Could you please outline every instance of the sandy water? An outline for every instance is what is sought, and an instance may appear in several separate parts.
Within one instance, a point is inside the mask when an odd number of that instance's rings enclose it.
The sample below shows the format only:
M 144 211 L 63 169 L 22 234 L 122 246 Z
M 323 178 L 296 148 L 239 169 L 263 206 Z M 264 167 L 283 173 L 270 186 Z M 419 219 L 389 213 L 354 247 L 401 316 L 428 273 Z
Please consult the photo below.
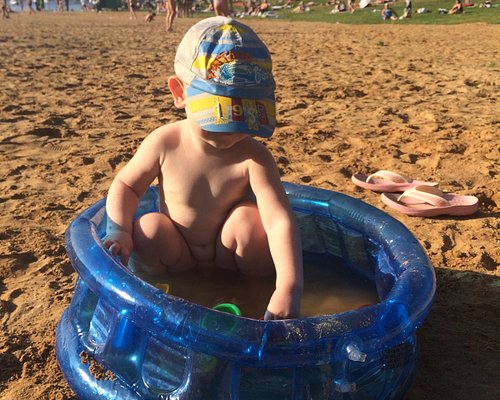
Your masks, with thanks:
M 274 290 L 274 277 L 252 277 L 244 276 L 237 272 L 215 268 L 210 270 L 188 272 L 184 274 L 170 275 L 155 279 L 149 278 L 143 278 L 153 284 L 168 284 L 168 293 L 173 295 L 210 308 L 221 303 L 233 303 L 240 309 L 243 316 L 258 319 L 263 316 L 268 302 Z M 305 317 L 332 314 L 356 309 L 360 307 L 378 302 L 378 298 L 374 283 L 353 273 L 337 261 L 313 256 L 305 257 L 304 270 L 304 291 L 301 307 L 301 316 Z

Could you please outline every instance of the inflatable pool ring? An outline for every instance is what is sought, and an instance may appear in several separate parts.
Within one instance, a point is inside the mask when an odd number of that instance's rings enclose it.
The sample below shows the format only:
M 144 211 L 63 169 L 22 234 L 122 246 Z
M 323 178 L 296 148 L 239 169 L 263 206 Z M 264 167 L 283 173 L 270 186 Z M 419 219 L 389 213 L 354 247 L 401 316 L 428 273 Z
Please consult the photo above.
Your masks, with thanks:
M 107 252 L 101 241 L 106 225 L 105 200 L 96 203 L 76 218 L 66 232 L 66 246 L 71 261 L 79 276 L 71 303 L 62 316 L 56 332 L 56 352 L 59 364 L 69 384 L 81 399 L 134 400 L 182 400 L 371 399 L 401 399 L 409 388 L 415 371 L 416 331 L 430 310 L 435 290 L 435 275 L 428 258 L 416 239 L 402 224 L 376 208 L 343 194 L 294 184 L 284 184 L 301 230 L 306 270 L 308 258 L 320 258 L 327 269 L 340 263 L 374 282 L 380 300 L 377 304 L 338 314 L 278 321 L 263 321 L 221 312 L 172 296 L 136 277 Z M 137 215 L 158 210 L 158 189 L 150 188 L 140 201 Z M 88 365 L 79 360 L 82 352 L 90 356 L 117 379 L 103 379 L 92 375 Z

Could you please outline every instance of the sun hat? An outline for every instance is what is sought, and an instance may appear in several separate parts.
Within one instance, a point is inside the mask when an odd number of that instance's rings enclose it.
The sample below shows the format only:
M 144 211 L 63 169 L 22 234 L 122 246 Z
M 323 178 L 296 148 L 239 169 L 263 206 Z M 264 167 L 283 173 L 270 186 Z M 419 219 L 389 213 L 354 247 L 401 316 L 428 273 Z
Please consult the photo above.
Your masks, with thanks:
M 205 130 L 211 132 L 232 132 L 243 133 L 270 138 L 276 125 L 275 84 L 272 74 L 272 66 L 270 53 L 265 45 L 251 28 L 229 17 L 217 16 L 200 21 L 189 29 L 180 43 L 176 53 L 174 67 L 177 77 L 186 85 L 187 101 L 186 110 L 189 117 Z

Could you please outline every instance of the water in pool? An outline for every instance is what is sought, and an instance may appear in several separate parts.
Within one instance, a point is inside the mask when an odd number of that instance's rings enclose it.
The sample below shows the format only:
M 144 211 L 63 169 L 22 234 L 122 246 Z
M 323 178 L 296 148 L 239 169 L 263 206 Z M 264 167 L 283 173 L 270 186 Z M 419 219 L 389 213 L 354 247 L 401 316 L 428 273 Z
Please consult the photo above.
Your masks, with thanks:
M 221 303 L 233 303 L 241 310 L 242 316 L 259 319 L 263 316 L 270 297 L 274 290 L 274 277 L 261 278 L 244 276 L 236 271 L 229 271 L 218 268 L 207 270 L 195 270 L 182 274 L 171 274 L 154 278 L 142 277 L 150 283 L 164 287 L 168 283 L 168 293 L 173 295 L 210 308 Z M 301 317 L 325 315 L 347 311 L 378 302 L 378 298 L 374 283 L 351 272 L 338 260 L 331 257 L 323 257 L 315 255 L 306 255 L 304 259 L 304 290 L 301 308 Z

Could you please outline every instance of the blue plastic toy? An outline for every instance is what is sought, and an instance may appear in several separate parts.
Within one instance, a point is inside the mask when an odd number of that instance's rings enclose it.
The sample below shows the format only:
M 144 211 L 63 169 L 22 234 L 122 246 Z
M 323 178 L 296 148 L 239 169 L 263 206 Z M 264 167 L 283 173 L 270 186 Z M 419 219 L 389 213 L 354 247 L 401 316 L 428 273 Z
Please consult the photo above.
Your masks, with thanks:
M 108 253 L 101 242 L 106 223 L 105 202 L 101 200 L 77 217 L 66 232 L 66 244 L 69 256 L 79 276 L 72 302 L 63 315 L 57 329 L 56 350 L 60 366 L 69 384 L 81 399 L 232 400 L 401 399 L 410 386 L 415 369 L 416 331 L 430 310 L 435 290 L 435 276 L 426 254 L 412 234 L 399 222 L 377 209 L 351 197 L 330 191 L 298 185 L 284 184 L 301 229 L 305 257 L 325 257 L 325 267 L 341 263 L 375 282 L 381 302 L 360 309 L 338 314 L 280 321 L 255 320 L 210 309 L 167 294 L 133 275 Z M 88 354 L 114 375 L 115 380 L 94 376 L 80 358 L 82 352 Z M 151 188 L 141 200 L 137 215 L 158 209 L 157 188 Z

